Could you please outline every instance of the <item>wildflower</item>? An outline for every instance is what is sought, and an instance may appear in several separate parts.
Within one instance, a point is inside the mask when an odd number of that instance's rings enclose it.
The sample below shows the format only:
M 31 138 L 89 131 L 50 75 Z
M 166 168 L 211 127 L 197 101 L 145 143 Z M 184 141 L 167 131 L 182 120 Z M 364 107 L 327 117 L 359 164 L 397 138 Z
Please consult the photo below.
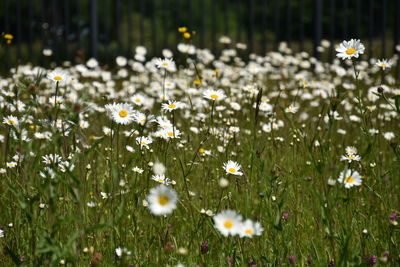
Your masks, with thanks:
M 172 211 L 176 209 L 177 197 L 177 195 L 175 191 L 167 186 L 162 184 L 157 187 L 153 188 L 150 190 L 150 194 L 146 197 L 146 199 L 149 204 L 148 208 L 149 208 L 151 212 L 155 215 L 164 215 L 172 213 Z
M 3 238 L 4 236 L 4 230 L 0 229 L 0 238 Z
M 244 174 L 238 170 L 242 169 L 241 168 L 241 165 L 236 162 L 229 160 L 229 161 L 223 164 L 223 168 L 224 168 L 227 174 L 231 174 L 241 176 Z
M 378 60 L 376 64 L 376 65 L 384 70 L 387 68 L 390 68 L 391 67 L 393 63 L 390 60 L 384 59 L 380 60 Z
M 164 59 L 159 58 L 155 60 L 155 64 L 157 68 L 167 69 L 165 70 L 167 70 L 172 68 L 174 64 L 173 60 L 171 59 L 166 58 Z
M 183 103 L 177 101 L 173 101 L 169 100 L 168 103 L 169 104 L 165 103 L 162 104 L 162 108 L 167 111 L 171 111 L 181 108 L 183 105 Z
M 100 194 L 103 200 L 104 199 L 108 199 L 109 198 L 111 194 L 109 193 L 104 192 L 100 192 Z
M 350 164 L 353 161 L 359 161 L 361 160 L 361 156 L 354 154 L 345 154 L 347 155 L 342 155 L 340 160 L 342 161 L 346 161 L 347 160 Z
M 364 45 L 360 42 L 360 40 L 351 39 L 350 41 L 343 41 L 336 50 L 338 52 L 336 56 L 342 59 L 350 59 L 354 57 L 358 59 L 359 55 L 363 54 L 365 49 Z
M 179 27 L 178 30 L 180 33 L 185 33 L 187 31 L 187 27 Z
M 125 103 L 123 104 L 118 104 L 115 108 L 115 110 L 111 113 L 113 119 L 117 124 L 121 124 L 126 125 L 131 123 L 134 119 L 135 112 L 130 104 Z
M 341 172 L 338 179 L 339 182 L 344 184 L 345 186 L 345 188 L 350 188 L 354 186 L 360 186 L 362 182 L 360 174 L 356 171 L 354 171 L 350 169 Z
M 152 139 L 148 137 L 142 136 L 141 137 L 137 137 L 136 139 L 136 143 L 139 145 L 140 145 L 141 148 L 145 147 L 145 148 L 149 149 L 149 146 L 148 145 L 152 143 Z
M 209 250 L 209 243 L 206 241 L 205 241 L 201 243 L 200 248 L 200 252 L 203 254 L 207 254 Z
M 130 252 L 127 248 L 123 248 L 119 247 L 115 249 L 115 251 L 116 255 L 120 258 L 125 255 L 129 256 L 130 254 L 131 256 L 131 250 Z
M 3 120 L 4 123 L 11 126 L 17 126 L 19 125 L 19 121 L 17 117 L 10 115 L 6 117 Z
M 242 222 L 242 216 L 234 211 L 232 210 L 225 210 L 215 215 L 213 218 L 215 226 L 220 232 L 222 235 L 227 236 L 231 235 L 233 236 L 238 234 L 239 233 Z
M 170 179 L 165 177 L 164 173 L 159 175 L 155 175 L 150 178 L 155 181 L 166 185 L 170 185 L 171 183 Z
M 357 154 L 358 151 L 357 148 L 356 148 L 352 146 L 349 146 L 345 148 L 345 152 L 350 155 L 354 155 Z
M 56 83 L 66 83 L 68 82 L 70 78 L 68 74 L 64 71 L 60 70 L 55 70 L 47 74 L 47 78 L 51 80 Z
M 132 171 L 140 174 L 143 173 L 144 170 L 136 166 L 133 168 L 132 167 Z
M 17 162 L 11 161 L 13 162 L 7 162 L 6 165 L 8 168 L 13 168 L 17 166 Z
M 11 44 L 14 37 L 12 34 L 6 33 L 8 34 L 4 34 L 3 37 L 6 41 L 7 44 Z
M 252 220 L 248 219 L 241 224 L 239 232 L 239 236 L 242 237 L 247 237 L 260 236 L 262 233 L 264 229 L 263 228 L 259 222 L 253 222 Z
M 203 93 L 203 97 L 214 101 L 217 100 L 221 100 L 225 98 L 226 97 L 223 91 L 224 90 L 219 89 L 219 90 L 208 89 Z
M 286 114 L 287 113 L 291 113 L 294 114 L 298 111 L 299 107 L 298 105 L 291 105 L 285 109 Z

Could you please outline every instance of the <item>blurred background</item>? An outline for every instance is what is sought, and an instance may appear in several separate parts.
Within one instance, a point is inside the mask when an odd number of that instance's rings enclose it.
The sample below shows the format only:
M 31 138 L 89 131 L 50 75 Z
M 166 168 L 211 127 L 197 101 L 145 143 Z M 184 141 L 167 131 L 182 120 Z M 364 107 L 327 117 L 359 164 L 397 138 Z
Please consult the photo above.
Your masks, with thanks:
M 66 61 L 81 62 L 93 56 L 103 63 L 112 63 L 117 55 L 132 57 L 136 46 L 142 45 L 148 48 L 148 56 L 160 56 L 163 48 L 168 48 L 176 52 L 178 42 L 189 42 L 200 48 L 208 48 L 217 54 L 226 45 L 219 42 L 221 36 L 229 36 L 232 40 L 232 44 L 239 42 L 247 44 L 247 51 L 261 54 L 277 49 L 279 42 L 285 41 L 293 51 L 306 51 L 323 60 L 330 60 L 335 55 L 333 46 L 320 48 L 321 40 L 327 40 L 335 44 L 349 38 L 360 38 L 367 48 L 367 55 L 371 57 L 390 57 L 395 53 L 399 53 L 395 46 L 399 44 L 400 30 L 400 0 L 0 0 L 0 29 L 2 36 L 0 55 L 3 61 L 41 64 Z M 190 39 L 184 40 L 177 27 L 186 26 L 192 35 Z

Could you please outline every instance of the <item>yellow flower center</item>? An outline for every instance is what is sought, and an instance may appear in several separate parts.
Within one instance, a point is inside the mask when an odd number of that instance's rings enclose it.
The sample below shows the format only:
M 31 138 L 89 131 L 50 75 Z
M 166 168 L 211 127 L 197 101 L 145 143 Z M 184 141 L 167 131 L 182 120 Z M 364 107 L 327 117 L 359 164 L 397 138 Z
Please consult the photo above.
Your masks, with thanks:
M 119 116 L 123 118 L 127 116 L 128 114 L 129 113 L 125 110 L 121 110 L 120 112 L 119 110 Z
M 227 221 L 225 222 L 224 223 L 224 227 L 229 229 L 233 227 L 233 222 L 231 221 Z
M 253 234 L 254 233 L 253 229 L 248 229 L 244 231 L 246 232 L 244 233 L 249 234 Z
M 167 107 L 172 109 L 178 107 L 174 104 L 170 104 L 171 105 L 167 105 L 169 106 Z
M 354 178 L 350 176 L 348 177 L 344 180 L 348 183 L 353 183 L 354 182 Z
M 228 171 L 234 173 L 232 172 L 236 172 L 236 169 L 234 168 L 229 168 Z
M 162 206 L 164 206 L 168 204 L 169 203 L 169 199 L 168 197 L 164 195 L 160 195 L 158 199 L 158 203 Z
M 354 48 L 349 48 L 346 50 L 346 54 L 349 55 L 351 55 L 355 53 L 356 51 L 356 49 Z
M 135 101 L 136 103 L 140 103 L 141 101 L 138 97 Z
M 381 67 L 387 67 L 387 64 L 383 63 L 382 62 Z
M 168 66 L 169 65 L 168 62 L 163 62 L 162 65 L 164 66 Z
M 214 94 L 213 94 L 209 96 L 213 99 L 217 99 L 220 97 L 218 95 Z
M 174 133 L 172 132 L 168 132 L 168 136 L 170 136 L 170 137 L 174 136 Z
M 141 145 L 145 145 L 148 144 L 144 141 L 141 141 L 140 143 Z
M 15 121 L 13 120 L 8 120 L 8 123 L 11 124 L 15 124 Z
M 60 76 L 56 76 L 52 78 L 55 79 L 53 80 L 60 81 L 64 79 Z
M 204 148 L 200 148 L 199 151 L 199 153 L 204 153 L 205 151 L 205 149 Z

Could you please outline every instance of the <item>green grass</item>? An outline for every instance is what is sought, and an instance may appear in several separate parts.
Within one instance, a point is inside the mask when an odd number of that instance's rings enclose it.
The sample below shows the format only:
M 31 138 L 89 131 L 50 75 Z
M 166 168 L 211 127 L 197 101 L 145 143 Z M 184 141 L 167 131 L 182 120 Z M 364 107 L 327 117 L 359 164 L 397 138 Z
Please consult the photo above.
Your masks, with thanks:
M 185 84 L 168 94 L 174 99 L 188 104 L 185 109 L 164 113 L 182 133 L 181 139 L 166 140 L 155 138 L 149 149 L 141 149 L 134 141 L 141 132 L 145 137 L 157 130 L 156 123 L 116 125 L 106 113 L 93 108 L 93 103 L 100 107 L 113 102 L 129 102 L 128 84 L 156 102 L 145 107 L 134 107 L 140 111 L 152 115 L 161 115 L 159 97 L 154 96 L 152 82 L 160 83 L 163 79 L 162 71 L 138 73 L 130 70 L 127 79 L 114 77 L 115 85 L 109 84 L 110 92 L 94 87 L 93 81 L 105 84 L 100 78 L 90 78 L 80 75 L 74 67 L 67 69 L 76 81 L 85 85 L 79 92 L 69 84 L 57 92 L 68 100 L 61 107 L 48 100 L 55 92 L 55 85 L 44 77 L 20 73 L 2 80 L 1 119 L 11 114 L 19 118 L 20 126 L 16 127 L 2 123 L 0 132 L 5 138 L 0 144 L 1 167 L 7 171 L 0 175 L 0 226 L 5 236 L 0 239 L 3 255 L 0 260 L 0 266 L 59 266 L 63 260 L 66 266 L 160 266 L 182 264 L 186 266 L 229 266 L 247 266 L 250 259 L 259 266 L 290 266 L 289 256 L 295 256 L 297 265 L 327 266 L 330 261 L 337 266 L 368 266 L 365 255 L 376 255 L 381 265 L 395 266 L 399 264 L 399 229 L 388 215 L 399 213 L 400 150 L 397 145 L 399 138 L 399 114 L 392 89 L 399 88 L 399 84 L 385 79 L 388 89 L 384 94 L 393 106 L 382 106 L 386 101 L 380 93 L 375 103 L 367 99 L 367 88 L 380 84 L 380 76 L 371 65 L 362 71 L 369 79 L 362 79 L 358 88 L 352 91 L 343 88 L 344 83 L 357 84 L 350 72 L 341 78 L 327 68 L 322 74 L 301 67 L 297 64 L 286 65 L 285 60 L 274 61 L 269 57 L 263 60 L 275 66 L 264 73 L 237 75 L 246 69 L 230 63 L 219 70 L 218 76 L 212 73 L 212 64 L 200 69 L 204 84 L 197 87 L 199 94 L 188 97 L 187 90 L 197 78 L 193 66 L 180 66 L 178 72 L 168 74 L 167 79 Z M 142 203 L 150 189 L 159 184 L 151 179 L 153 172 L 150 162 L 159 162 L 166 166 L 166 176 L 176 181 L 175 189 L 179 199 L 176 210 L 168 216 L 154 216 Z M 201 212 L 201 208 L 215 213 L 227 209 L 233 209 L 245 217 L 261 223 L 264 228 L 263 235 L 251 238 L 225 237 L 215 228 L 213 218 Z M 39 176 L 46 166 L 42 161 L 42 156 L 56 153 L 76 168 L 63 172 L 54 164 L 49 166 L 56 172 L 53 179 Z M 363 177 L 361 186 L 347 189 L 341 184 L 328 185 L 328 178 L 336 180 L 345 168 L 357 170 Z M 206 83 L 212 88 L 222 88 L 229 97 L 216 103 L 213 110 L 211 101 L 201 97 Z M 347 146 L 356 146 L 362 158 L 360 162 L 339 161 Z M 242 164 L 243 176 L 227 175 L 222 166 L 228 159 Z M 268 98 L 276 113 L 271 115 L 253 108 L 260 96 Z M 284 126 L 269 133 L 262 131 L 262 126 L 273 118 L 283 121 Z M 52 126 L 56 118 L 71 126 L 68 135 Z M 336 90 L 330 97 L 320 97 L 316 90 L 328 88 L 334 81 Z M 255 84 L 261 93 L 252 96 L 240 90 L 246 84 Z M 303 88 L 294 76 L 302 71 L 306 75 L 309 86 Z M 118 259 L 115 253 L 116 247 L 126 247 L 132 254 Z M 285 113 L 285 108 L 295 101 L 301 106 L 296 114 Z M 337 109 L 343 120 L 324 119 L 325 115 Z M 12 111 L 18 99 L 27 105 L 24 111 Z M 104 136 L 102 126 L 113 128 L 115 137 Z M 38 139 L 34 133 L 51 132 L 50 139 Z M 235 112 L 229 105 L 233 100 L 241 104 L 241 110 Z M 222 188 L 218 184 L 221 177 L 229 179 L 229 186 Z M 395 138 L 389 141 L 382 136 L 386 131 L 395 133 Z M 361 114 L 355 96 L 359 91 L 362 97 Z M 231 125 L 240 127 L 240 133 L 228 134 Z M 201 251 L 201 244 L 206 241 L 210 244 L 207 253 Z M 362 122 L 350 122 L 349 115 L 358 115 Z M 145 170 L 141 175 L 131 170 L 135 165 Z M 78 126 L 84 118 L 90 126 L 84 129 Z M 18 163 L 16 168 L 4 167 L 11 160 Z M 102 199 L 100 192 L 111 193 L 109 199 Z M 97 207 L 87 207 L 90 200 L 99 203 Z M 126 151 L 126 144 L 134 147 L 135 153 Z M 376 110 L 369 112 L 365 107 L 375 104 Z M 369 134 L 368 129 L 379 129 L 379 134 Z M 199 152 L 200 148 L 211 151 L 211 155 Z M 307 93 L 313 94 L 310 100 L 301 97 Z M 389 252 L 390 257 L 385 264 L 384 252 Z M 129 137 L 123 131 L 137 130 Z M 197 127 L 199 133 L 192 132 L 189 127 Z M 339 134 L 337 129 L 345 129 L 346 134 Z M 184 68 L 191 68 L 193 73 L 184 72 Z M 11 159 L 16 154 L 20 155 L 20 160 Z M 345 69 L 351 69 L 351 65 L 342 64 Z M 21 140 L 21 132 L 29 138 Z M 305 112 L 309 118 L 300 119 Z M 126 186 L 119 186 L 122 179 Z

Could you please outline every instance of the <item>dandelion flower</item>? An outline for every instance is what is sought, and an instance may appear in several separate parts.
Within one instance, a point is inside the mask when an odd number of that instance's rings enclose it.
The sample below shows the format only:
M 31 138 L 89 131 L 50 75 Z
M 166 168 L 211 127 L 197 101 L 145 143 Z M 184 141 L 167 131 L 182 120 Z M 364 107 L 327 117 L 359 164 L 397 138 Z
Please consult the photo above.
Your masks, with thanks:
M 241 171 L 240 173 L 241 165 L 236 162 L 229 160 L 229 161 L 223 164 L 223 168 L 224 168 L 227 174 L 231 174 L 241 176 L 244 174 Z
M 232 210 L 226 210 L 217 214 L 213 217 L 215 229 L 216 228 L 222 235 L 227 236 L 231 235 L 233 236 L 238 234 L 240 230 L 242 222 L 242 216 L 234 211 Z
M 345 188 L 350 188 L 354 186 L 360 186 L 362 182 L 360 174 L 356 171 L 354 171 L 350 169 L 341 172 L 338 179 L 339 182 L 344 184 Z
M 155 215 L 164 215 L 172 213 L 172 211 L 176 209 L 177 197 L 176 191 L 172 189 L 167 186 L 163 184 L 151 189 L 149 194 L 146 199 L 149 204 L 148 209 Z
M 351 39 L 350 41 L 343 41 L 336 50 L 338 52 L 336 56 L 342 59 L 350 59 L 354 57 L 358 59 L 359 55 L 363 54 L 365 49 L 364 45 L 360 42 L 360 40 Z

